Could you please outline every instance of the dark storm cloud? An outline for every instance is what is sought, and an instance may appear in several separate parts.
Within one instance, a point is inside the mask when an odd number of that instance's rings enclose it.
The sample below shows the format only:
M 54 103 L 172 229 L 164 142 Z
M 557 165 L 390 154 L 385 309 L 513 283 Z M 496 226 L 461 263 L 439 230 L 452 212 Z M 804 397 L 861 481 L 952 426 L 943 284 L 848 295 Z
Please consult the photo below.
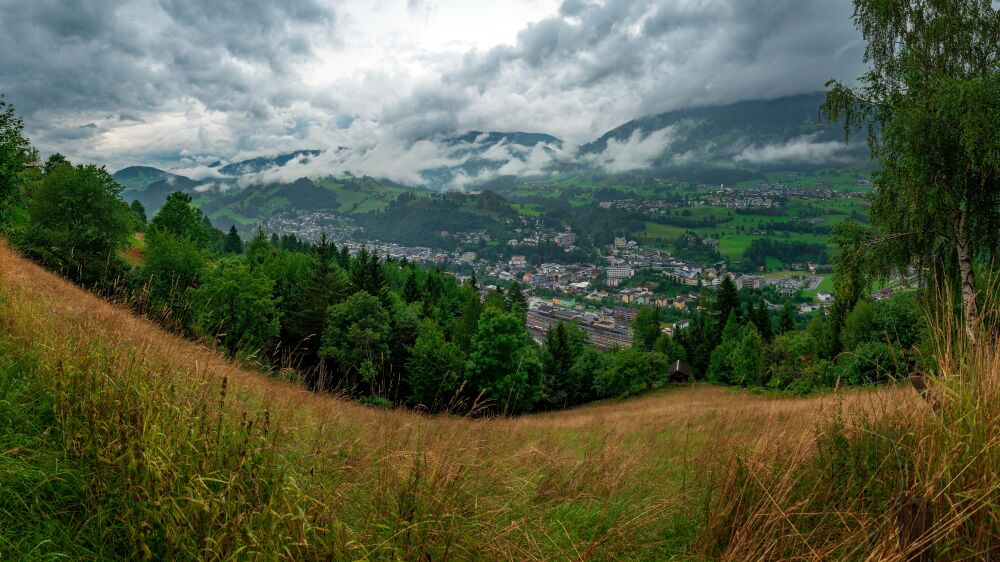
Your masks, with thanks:
M 633 113 L 622 116 L 623 120 L 643 114 L 683 107 L 818 91 L 829 78 L 853 79 L 862 72 L 860 36 L 852 26 L 850 1 L 844 0 L 677 0 L 663 1 L 607 0 L 603 3 L 566 0 L 556 16 L 527 25 L 519 34 L 515 43 L 468 55 L 462 68 L 445 77 L 446 86 L 473 84 L 480 93 L 493 89 L 524 89 L 541 80 L 562 95 L 579 96 L 581 103 L 598 106 L 617 97 L 616 107 Z
M 328 32 L 335 22 L 335 13 L 315 0 L 284 0 L 280 3 L 263 0 L 177 0 L 64 2 L 57 0 L 0 0 L 0 89 L 28 120 L 29 127 L 42 141 L 72 138 L 74 126 L 60 124 L 61 118 L 76 113 L 103 111 L 121 115 L 121 121 L 142 122 L 144 113 L 156 112 L 168 104 L 184 100 L 200 102 L 208 109 L 267 120 L 276 108 L 285 107 L 299 98 L 296 78 L 289 74 L 290 62 L 307 59 L 311 55 L 310 33 Z
M 440 139 L 469 129 L 542 131 L 567 139 L 567 146 L 585 142 L 634 117 L 684 107 L 819 91 L 828 78 L 851 79 L 862 73 L 860 37 L 852 25 L 850 0 L 565 0 L 554 15 L 525 25 L 512 43 L 462 54 L 419 53 L 434 64 L 414 75 L 404 67 L 373 68 L 324 86 L 307 86 L 299 72 L 339 39 L 334 34 L 337 18 L 327 0 L 119 0 L 0 0 L 0 89 L 26 119 L 31 139 L 41 148 L 122 164 L 136 162 L 161 163 L 182 153 L 185 165 L 197 166 L 219 157 L 307 148 L 360 147 L 357 161 L 337 163 L 346 171 L 352 166 L 376 176 L 382 168 L 400 178 L 419 177 L 420 166 L 441 165 L 449 155 L 420 139 Z M 606 157 L 614 169 L 641 165 L 673 141 L 670 133 L 631 139 Z M 396 10 L 407 10 L 416 23 L 443 9 L 426 0 L 396 0 Z M 748 152 L 744 157 L 759 160 L 788 154 L 801 159 L 815 156 L 797 145 L 766 152 Z

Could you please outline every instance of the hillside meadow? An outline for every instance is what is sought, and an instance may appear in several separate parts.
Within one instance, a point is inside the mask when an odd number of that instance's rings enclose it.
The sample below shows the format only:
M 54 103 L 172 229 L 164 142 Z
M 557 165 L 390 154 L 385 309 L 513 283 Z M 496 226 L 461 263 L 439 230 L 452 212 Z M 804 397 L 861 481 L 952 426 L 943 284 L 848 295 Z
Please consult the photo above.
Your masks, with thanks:
M 778 444 L 792 457 L 813 450 L 818 423 L 832 414 L 919 407 L 919 400 L 909 388 L 887 387 L 804 398 L 773 398 L 704 385 L 677 387 L 634 399 L 517 418 L 471 419 L 368 408 L 336 397 L 306 392 L 289 372 L 268 376 L 250 366 L 231 363 L 210 349 L 171 334 L 52 275 L 3 246 L 0 251 L 0 414 L 5 420 L 0 449 L 6 451 L 0 467 L 0 552 L 4 557 L 132 557 L 220 559 L 285 557 L 299 559 L 659 559 L 700 557 L 704 550 L 703 529 L 714 515 L 713 494 L 734 454 L 753 456 Z

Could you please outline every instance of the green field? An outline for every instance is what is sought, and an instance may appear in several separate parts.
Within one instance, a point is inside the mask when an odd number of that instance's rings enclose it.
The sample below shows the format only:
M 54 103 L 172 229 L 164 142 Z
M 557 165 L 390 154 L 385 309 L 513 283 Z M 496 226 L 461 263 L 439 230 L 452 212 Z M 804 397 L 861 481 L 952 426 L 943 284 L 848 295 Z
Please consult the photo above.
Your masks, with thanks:
M 510 206 L 515 209 L 520 215 L 533 218 L 540 217 L 542 213 L 536 204 L 524 203 L 514 203 Z
M 258 220 L 240 215 L 227 208 L 223 208 L 211 214 L 209 218 L 214 219 L 226 218 L 243 226 L 249 226 L 257 224 Z

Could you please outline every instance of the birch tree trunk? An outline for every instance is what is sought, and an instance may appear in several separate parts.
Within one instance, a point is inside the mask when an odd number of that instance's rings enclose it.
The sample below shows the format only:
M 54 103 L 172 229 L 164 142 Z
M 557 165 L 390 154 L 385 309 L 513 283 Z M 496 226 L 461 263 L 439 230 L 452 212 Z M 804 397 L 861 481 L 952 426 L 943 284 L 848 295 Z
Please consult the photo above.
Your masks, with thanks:
M 956 247 L 961 279 L 963 309 L 965 317 L 966 330 L 970 343 L 976 343 L 977 337 L 978 312 L 975 297 L 975 276 L 972 263 L 972 251 L 967 229 L 968 211 L 964 209 L 960 214 L 956 242 Z

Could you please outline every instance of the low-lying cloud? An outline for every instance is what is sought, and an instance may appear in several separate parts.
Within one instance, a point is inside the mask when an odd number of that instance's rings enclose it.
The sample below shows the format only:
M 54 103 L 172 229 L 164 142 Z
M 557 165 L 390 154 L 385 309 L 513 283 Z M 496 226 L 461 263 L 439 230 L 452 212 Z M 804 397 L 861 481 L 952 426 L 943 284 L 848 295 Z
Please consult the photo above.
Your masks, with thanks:
M 662 156 L 674 141 L 677 127 L 669 126 L 647 134 L 638 129 L 634 130 L 628 139 L 621 141 L 613 138 L 608 140 L 606 148 L 599 153 L 585 157 L 585 160 L 609 172 L 618 173 L 651 168 L 656 161 Z
M 818 164 L 844 162 L 850 161 L 847 153 L 848 147 L 843 141 L 815 141 L 815 135 L 805 135 L 780 144 L 771 144 L 747 147 L 735 156 L 735 160 L 755 165 L 796 164 Z

